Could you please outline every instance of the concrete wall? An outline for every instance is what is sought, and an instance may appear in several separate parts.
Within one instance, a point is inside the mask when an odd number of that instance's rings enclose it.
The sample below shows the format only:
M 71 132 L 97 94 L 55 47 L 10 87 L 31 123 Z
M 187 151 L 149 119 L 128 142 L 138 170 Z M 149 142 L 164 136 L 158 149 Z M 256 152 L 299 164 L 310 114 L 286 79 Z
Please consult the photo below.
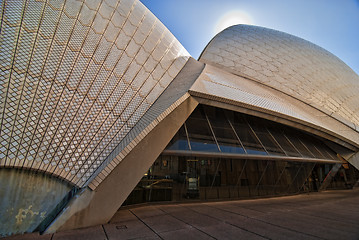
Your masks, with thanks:
M 34 231 L 39 224 L 56 205 L 72 188 L 66 183 L 47 175 L 40 173 L 32 172 L 28 170 L 21 170 L 12 168 L 14 169 L 0 169 L 0 236 L 6 236 L 21 233 Z

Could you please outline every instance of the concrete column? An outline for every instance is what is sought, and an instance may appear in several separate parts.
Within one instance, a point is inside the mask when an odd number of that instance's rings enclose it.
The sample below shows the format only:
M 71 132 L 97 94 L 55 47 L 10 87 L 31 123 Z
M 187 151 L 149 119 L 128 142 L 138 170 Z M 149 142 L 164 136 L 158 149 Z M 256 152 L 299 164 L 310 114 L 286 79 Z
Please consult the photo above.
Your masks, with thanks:
M 189 97 L 183 102 L 166 117 L 140 142 L 132 150 L 93 192 L 88 188 L 71 200 L 68 206 L 54 221 L 46 231 L 46 233 L 50 233 L 63 230 L 73 229 L 87 227 L 105 223 L 109 221 L 149 168 L 161 153 L 198 104 L 198 102 L 191 97 Z

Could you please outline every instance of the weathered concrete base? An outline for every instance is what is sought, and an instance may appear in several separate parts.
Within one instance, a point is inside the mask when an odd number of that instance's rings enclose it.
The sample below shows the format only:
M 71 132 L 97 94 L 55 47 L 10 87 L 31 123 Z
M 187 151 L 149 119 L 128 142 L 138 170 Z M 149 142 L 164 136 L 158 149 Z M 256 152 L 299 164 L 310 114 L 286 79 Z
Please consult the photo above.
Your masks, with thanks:
M 183 102 L 166 117 L 139 143 L 133 149 L 98 187 L 93 191 L 87 189 L 70 202 L 68 206 L 57 218 L 47 230 L 46 233 L 50 233 L 58 231 L 87 227 L 105 223 L 109 221 L 134 188 L 138 182 L 160 154 L 178 130 L 196 107 L 199 103 L 191 97 L 189 97 Z M 132 169 L 136 169 L 136 171 L 128 171 Z
M 53 209 L 71 189 L 71 186 L 65 182 L 42 173 L 34 172 L 27 170 L 13 169 L 0 169 L 0 237 L 16 234 L 34 231 L 39 224 Z

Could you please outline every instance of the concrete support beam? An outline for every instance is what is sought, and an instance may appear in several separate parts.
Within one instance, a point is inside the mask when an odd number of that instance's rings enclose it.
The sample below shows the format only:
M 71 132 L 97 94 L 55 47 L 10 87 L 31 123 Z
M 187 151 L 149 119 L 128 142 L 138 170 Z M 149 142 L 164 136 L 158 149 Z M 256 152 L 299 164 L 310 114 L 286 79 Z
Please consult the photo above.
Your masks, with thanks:
M 359 170 L 359 152 L 355 152 L 357 153 L 353 154 L 350 158 L 346 159 L 347 161 L 357 169 Z
M 105 223 L 109 221 L 119 208 L 149 168 L 161 153 L 198 104 L 194 98 L 189 97 L 183 102 L 166 117 L 139 143 L 132 150 L 117 166 L 103 182 L 93 191 L 88 188 L 72 200 L 67 207 L 55 220 L 45 232 L 50 233 L 58 231 L 87 227 Z
M 323 191 L 327 189 L 327 188 L 330 184 L 342 165 L 343 164 L 337 163 L 332 167 L 332 168 L 325 178 L 319 189 L 319 191 Z

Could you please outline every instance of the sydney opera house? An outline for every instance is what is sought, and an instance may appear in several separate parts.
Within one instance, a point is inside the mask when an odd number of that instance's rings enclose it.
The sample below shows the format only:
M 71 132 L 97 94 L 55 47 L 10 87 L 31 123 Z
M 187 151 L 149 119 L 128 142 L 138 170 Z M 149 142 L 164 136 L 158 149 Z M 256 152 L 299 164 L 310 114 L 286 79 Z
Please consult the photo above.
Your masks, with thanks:
M 216 35 L 207 45 L 198 60 L 194 60 L 163 24 L 138 0 L 57 0 L 2 1 L 0 8 L 0 109 L 0 236 L 37 231 L 45 233 L 96 225 L 108 222 L 120 206 L 151 201 L 204 201 L 216 199 L 234 199 L 294 194 L 313 191 L 353 188 L 359 178 L 359 76 L 338 58 L 320 47 L 300 38 L 278 31 L 256 26 L 239 25 L 230 27 Z

